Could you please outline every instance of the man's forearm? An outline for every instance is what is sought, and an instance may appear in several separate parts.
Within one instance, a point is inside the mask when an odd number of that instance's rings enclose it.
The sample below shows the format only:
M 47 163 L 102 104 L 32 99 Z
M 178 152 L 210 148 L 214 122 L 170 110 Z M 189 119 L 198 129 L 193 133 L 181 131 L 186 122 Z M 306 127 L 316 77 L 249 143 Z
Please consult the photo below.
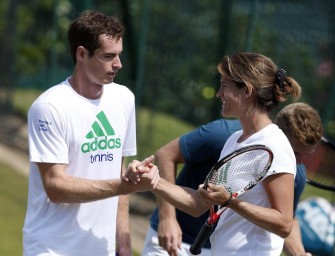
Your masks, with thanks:
M 121 256 L 132 255 L 131 244 L 131 240 L 129 222 L 129 197 L 128 195 L 124 195 L 119 197 L 118 209 L 117 216 L 116 233 L 117 249 L 119 255 Z
M 287 256 L 292 256 L 303 255 L 305 254 L 305 250 L 303 245 L 302 242 L 300 229 L 298 221 L 296 218 L 294 218 L 293 223 L 292 229 L 289 235 L 284 241 L 284 252 L 286 255 Z

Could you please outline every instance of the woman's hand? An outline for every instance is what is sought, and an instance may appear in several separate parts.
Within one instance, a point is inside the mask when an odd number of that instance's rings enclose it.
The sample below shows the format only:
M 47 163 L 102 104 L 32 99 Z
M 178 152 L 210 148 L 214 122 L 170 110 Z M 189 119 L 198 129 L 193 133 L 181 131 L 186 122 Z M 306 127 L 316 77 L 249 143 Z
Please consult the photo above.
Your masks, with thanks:
M 224 186 L 218 185 L 208 184 L 207 189 L 203 189 L 203 185 L 204 184 L 200 185 L 198 189 L 198 193 L 203 202 L 208 205 L 224 205 L 229 199 L 230 201 L 231 196 L 230 192 L 228 192 Z

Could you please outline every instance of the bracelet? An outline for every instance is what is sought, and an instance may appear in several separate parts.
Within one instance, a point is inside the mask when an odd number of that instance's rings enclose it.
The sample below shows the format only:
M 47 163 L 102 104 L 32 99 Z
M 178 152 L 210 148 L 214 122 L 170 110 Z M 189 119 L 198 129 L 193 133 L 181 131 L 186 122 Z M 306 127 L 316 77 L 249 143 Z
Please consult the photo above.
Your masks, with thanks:
M 223 206 L 226 206 L 224 207 L 228 206 L 232 199 L 232 194 L 230 191 L 230 196 L 228 200 L 225 202 Z

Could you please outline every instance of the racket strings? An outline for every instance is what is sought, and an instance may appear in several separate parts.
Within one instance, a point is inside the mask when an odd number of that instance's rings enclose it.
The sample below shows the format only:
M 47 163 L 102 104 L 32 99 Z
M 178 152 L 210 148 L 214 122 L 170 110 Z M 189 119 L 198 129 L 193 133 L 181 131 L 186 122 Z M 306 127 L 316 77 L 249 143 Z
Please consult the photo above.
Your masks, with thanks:
M 228 191 L 232 193 L 240 190 L 248 186 L 251 186 L 257 183 L 257 181 L 263 177 L 269 165 L 270 160 L 270 156 L 268 152 L 264 150 L 258 149 L 242 153 L 234 157 L 222 165 L 212 176 L 208 182 L 217 185 L 221 185 L 225 186 Z

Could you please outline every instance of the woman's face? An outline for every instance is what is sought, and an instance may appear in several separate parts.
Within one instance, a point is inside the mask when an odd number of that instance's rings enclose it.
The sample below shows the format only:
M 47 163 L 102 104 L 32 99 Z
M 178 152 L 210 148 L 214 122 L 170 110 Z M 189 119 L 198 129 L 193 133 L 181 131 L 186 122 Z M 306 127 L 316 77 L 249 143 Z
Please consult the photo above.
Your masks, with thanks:
M 241 114 L 244 110 L 243 105 L 243 101 L 245 98 L 246 87 L 239 88 L 235 82 L 231 80 L 221 77 L 220 83 L 220 87 L 216 94 L 216 97 L 220 98 L 222 103 L 222 109 L 221 114 L 225 117 L 235 117 L 239 118 Z

